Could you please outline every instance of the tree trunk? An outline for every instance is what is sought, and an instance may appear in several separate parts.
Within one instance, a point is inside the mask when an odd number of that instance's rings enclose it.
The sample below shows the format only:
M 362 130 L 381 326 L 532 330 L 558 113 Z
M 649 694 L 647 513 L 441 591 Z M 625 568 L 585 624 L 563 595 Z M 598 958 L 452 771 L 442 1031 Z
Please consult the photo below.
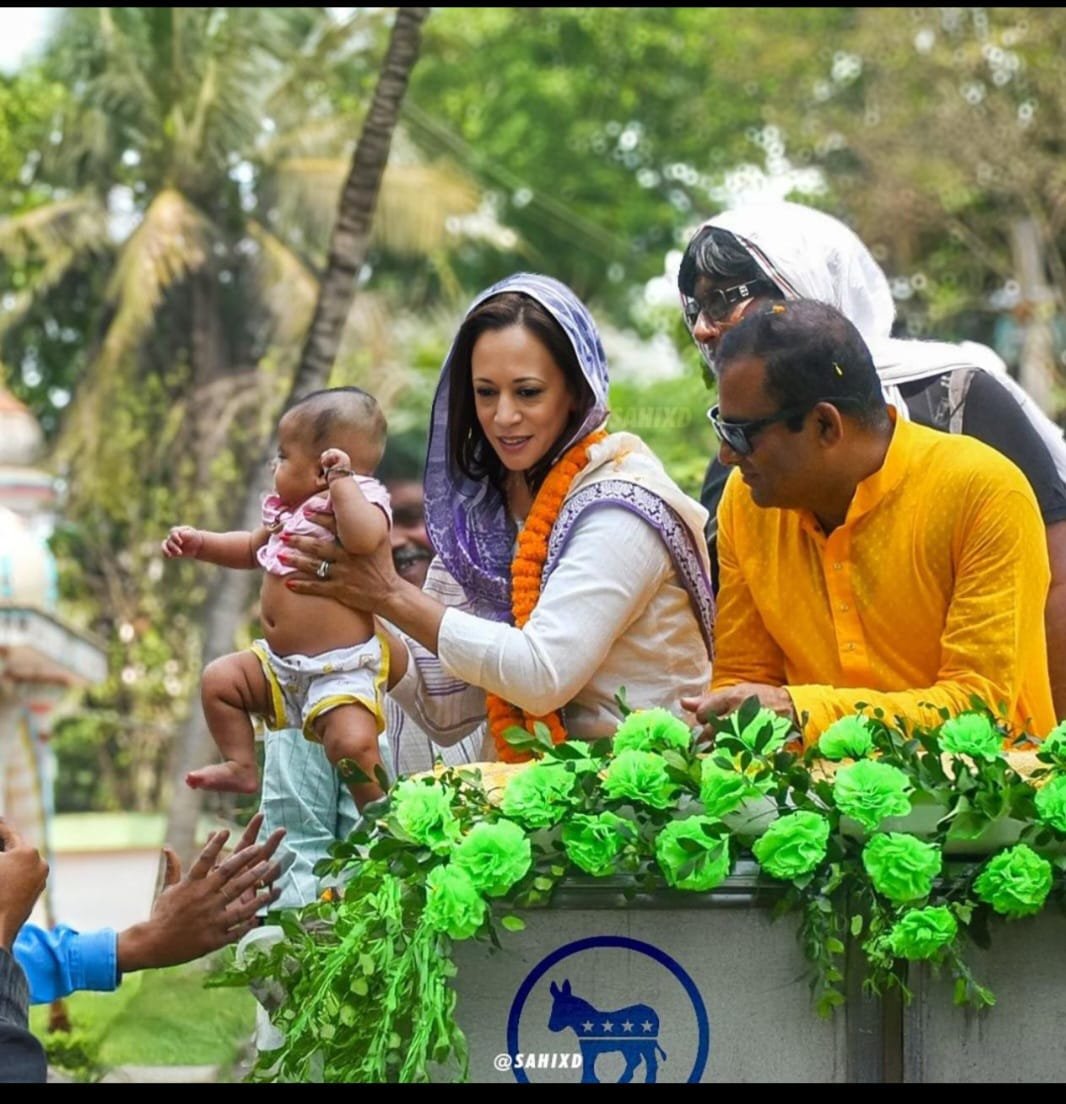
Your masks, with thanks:
M 421 26 L 429 12 L 429 8 L 398 8 L 388 51 L 340 199 L 337 219 L 331 235 L 328 264 L 320 286 L 319 298 L 302 353 L 293 392 L 296 397 L 325 384 L 336 356 L 355 293 L 355 280 L 365 260 L 374 210 L 392 138 L 411 71 L 417 59 L 421 42 Z
M 1037 225 L 1032 218 L 1017 218 L 1011 225 L 1011 240 L 1015 271 L 1020 287 L 1022 324 L 1025 330 L 1019 369 L 1019 382 L 1045 412 L 1055 419 L 1057 415 L 1054 399 L 1056 380 L 1055 356 L 1052 329 L 1055 302 L 1052 290 L 1048 285 L 1044 261 L 1044 251 Z
M 411 72 L 420 52 L 422 27 L 430 8 L 398 8 L 388 48 L 342 194 L 330 244 L 328 265 L 321 281 L 318 302 L 286 403 L 326 386 L 355 294 L 355 280 L 366 259 L 370 229 L 391 142 Z M 186 771 L 218 758 L 204 720 L 197 690 L 190 703 L 188 718 L 174 756 L 174 789 L 168 821 L 167 842 L 187 864 L 195 851 L 195 830 L 203 794 L 184 785 Z M 203 664 L 232 650 L 237 632 L 247 607 L 248 585 L 254 573 L 228 571 L 221 573 L 209 593 L 204 631 Z M 274 446 L 270 440 L 254 466 L 246 474 L 246 495 L 237 526 L 250 529 L 258 525 L 262 490 L 256 475 L 265 469 Z

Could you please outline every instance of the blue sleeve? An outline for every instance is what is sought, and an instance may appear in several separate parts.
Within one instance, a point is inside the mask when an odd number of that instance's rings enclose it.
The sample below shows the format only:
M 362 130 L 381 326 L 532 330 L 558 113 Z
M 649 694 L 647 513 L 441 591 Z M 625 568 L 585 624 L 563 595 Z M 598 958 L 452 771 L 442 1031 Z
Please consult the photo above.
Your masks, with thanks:
M 117 935 L 111 928 L 82 933 L 64 925 L 58 925 L 50 931 L 31 924 L 24 924 L 14 942 L 13 954 L 28 978 L 31 1003 L 47 1003 L 79 990 L 94 990 L 109 991 L 116 988 L 120 979 L 117 966 Z

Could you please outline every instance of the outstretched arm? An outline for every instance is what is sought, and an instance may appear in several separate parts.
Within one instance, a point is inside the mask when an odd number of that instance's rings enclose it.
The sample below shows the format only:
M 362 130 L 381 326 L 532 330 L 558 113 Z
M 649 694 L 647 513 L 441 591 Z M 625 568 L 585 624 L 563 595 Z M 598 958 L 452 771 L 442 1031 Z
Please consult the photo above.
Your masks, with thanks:
M 262 526 L 252 531 L 237 531 L 218 533 L 186 526 L 174 526 L 162 543 L 161 550 L 166 558 L 192 558 L 232 569 L 252 569 L 257 567 L 256 552 L 266 543 L 270 532 Z
M 263 844 L 254 844 L 262 819 L 261 812 L 251 819 L 234 853 L 222 863 L 216 863 L 229 834 L 227 830 L 213 834 L 184 878 L 179 858 L 170 848 L 164 848 L 166 867 L 163 890 L 157 898 L 148 920 L 118 933 L 117 962 L 120 972 L 180 964 L 211 952 L 239 939 L 257 924 L 256 912 L 276 899 L 281 891 L 271 885 L 280 874 L 280 863 L 270 861 L 285 832 L 277 829 Z
M 110 927 L 81 932 L 61 924 L 49 931 L 26 923 L 15 941 L 13 953 L 29 980 L 30 1003 L 46 1003 L 80 990 L 111 991 L 119 985 L 123 972 L 177 964 L 200 956 L 237 940 L 255 924 L 255 913 L 275 900 L 279 891 L 270 887 L 279 874 L 280 863 L 270 861 L 285 830 L 277 830 L 261 846 L 254 843 L 263 817 L 259 814 L 251 820 L 231 858 L 216 864 L 229 833 L 213 833 L 186 877 L 182 878 L 180 862 L 170 849 L 164 849 L 166 864 L 165 887 L 155 903 L 149 918 L 116 934 Z

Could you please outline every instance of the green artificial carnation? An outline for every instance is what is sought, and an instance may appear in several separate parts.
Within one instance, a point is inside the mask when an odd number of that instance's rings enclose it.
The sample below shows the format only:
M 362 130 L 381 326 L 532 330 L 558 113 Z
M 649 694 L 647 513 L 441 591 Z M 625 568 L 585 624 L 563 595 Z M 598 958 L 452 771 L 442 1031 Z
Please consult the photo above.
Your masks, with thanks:
M 974 883 L 974 890 L 979 898 L 992 906 L 995 911 L 1005 916 L 1020 917 L 1036 913 L 1041 909 L 1051 888 L 1052 878 L 1052 865 L 1025 844 L 1018 844 L 997 855 L 988 862 Z
M 908 794 L 914 789 L 904 772 L 893 766 L 869 760 L 860 760 L 837 770 L 833 787 L 834 800 L 838 808 L 872 833 L 886 817 L 907 815 L 912 810 Z
M 672 748 L 684 750 L 692 745 L 692 732 L 686 724 L 667 710 L 662 708 L 634 710 L 625 719 L 616 730 L 613 742 L 613 749 L 616 754 L 629 750 L 660 751 Z
M 460 825 L 452 809 L 448 792 L 436 782 L 425 782 L 414 780 L 401 780 L 395 787 L 392 794 L 392 817 L 398 829 L 398 835 L 428 847 L 435 852 L 446 852 L 455 844 L 461 833 Z
M 520 826 L 508 820 L 501 820 L 494 823 L 484 822 L 476 824 L 453 852 L 451 864 L 466 872 L 477 891 L 493 897 L 503 895 L 526 874 L 532 864 L 532 851 L 530 842 Z
M 895 956 L 913 960 L 925 960 L 933 957 L 943 948 L 950 945 L 956 937 L 958 930 L 957 919 L 947 906 L 929 906 L 924 908 L 908 910 L 894 925 L 887 936 L 888 946 Z
M 774 878 L 789 880 L 809 873 L 819 865 L 826 855 L 830 826 L 826 818 L 814 812 L 799 811 L 777 819 L 754 844 L 752 850 L 761 867 Z
M 658 809 L 666 809 L 674 804 L 678 789 L 677 784 L 669 777 L 665 760 L 657 753 L 629 750 L 617 755 L 604 774 L 602 786 L 607 796 L 613 799 L 627 799 Z
M 1041 743 L 1036 756 L 1042 761 L 1050 763 L 1060 770 L 1066 770 L 1066 720 L 1054 728 Z
M 426 903 L 424 913 L 425 920 L 433 929 L 443 932 L 458 940 L 469 938 L 480 928 L 485 919 L 486 903 L 465 870 L 449 863 L 431 870 L 426 880 Z
M 663 828 L 656 840 L 655 852 L 657 861 L 669 885 L 677 888 L 698 891 L 706 891 L 721 883 L 731 871 L 728 835 L 711 835 L 704 829 L 721 827 L 708 817 L 690 817 L 685 819 L 672 821 Z
M 993 760 L 1002 756 L 1002 736 L 985 713 L 967 712 L 945 722 L 940 729 L 940 745 L 942 750 L 951 754 L 964 755 L 977 759 Z
M 628 826 L 632 823 L 608 811 L 597 815 L 576 815 L 568 819 L 562 830 L 562 840 L 567 855 L 574 864 L 587 873 L 599 877 L 614 873 L 616 860 L 626 841 L 618 828 Z
M 501 804 L 501 809 L 504 814 L 529 828 L 543 828 L 552 826 L 560 821 L 570 807 L 576 782 L 576 775 L 558 763 L 535 765 L 513 776 L 508 782 Z
M 1037 791 L 1035 801 L 1037 813 L 1040 820 L 1058 831 L 1066 833 L 1066 775 L 1056 775 Z
M 747 798 L 759 792 L 748 781 L 744 775 L 735 770 L 721 767 L 709 757 L 703 759 L 701 766 L 701 777 L 700 800 L 708 817 L 718 818 L 733 811 Z
M 839 718 L 819 736 L 818 747 L 823 756 L 831 760 L 860 759 L 869 754 L 874 745 L 867 718 L 858 715 Z
M 913 836 L 901 833 L 888 833 L 874 836 L 865 846 L 862 856 L 863 864 L 877 891 L 893 902 L 902 904 L 927 897 L 932 890 L 933 882 L 942 869 L 942 854 L 935 844 L 926 843 Z

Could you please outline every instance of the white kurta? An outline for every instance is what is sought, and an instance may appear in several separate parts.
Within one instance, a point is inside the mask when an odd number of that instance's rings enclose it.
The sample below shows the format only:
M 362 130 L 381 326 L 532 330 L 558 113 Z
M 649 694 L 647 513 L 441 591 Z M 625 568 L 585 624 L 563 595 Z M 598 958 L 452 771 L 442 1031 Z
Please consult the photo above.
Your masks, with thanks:
M 472 616 L 463 592 L 438 560 L 433 561 L 423 590 L 448 607 L 441 624 L 438 657 L 407 638 L 412 660 L 392 694 L 406 712 L 439 743 L 453 743 L 485 720 L 485 690 L 492 691 L 537 716 L 565 706 L 565 721 L 571 737 L 589 739 L 611 735 L 621 718 L 613 695 L 624 686 L 628 703 L 633 708 L 662 707 L 680 714 L 680 697 L 703 694 L 709 684 L 710 664 L 698 620 L 659 532 L 641 518 L 619 506 L 605 505 L 585 512 L 574 524 L 563 558 L 548 579 L 525 629 Z

